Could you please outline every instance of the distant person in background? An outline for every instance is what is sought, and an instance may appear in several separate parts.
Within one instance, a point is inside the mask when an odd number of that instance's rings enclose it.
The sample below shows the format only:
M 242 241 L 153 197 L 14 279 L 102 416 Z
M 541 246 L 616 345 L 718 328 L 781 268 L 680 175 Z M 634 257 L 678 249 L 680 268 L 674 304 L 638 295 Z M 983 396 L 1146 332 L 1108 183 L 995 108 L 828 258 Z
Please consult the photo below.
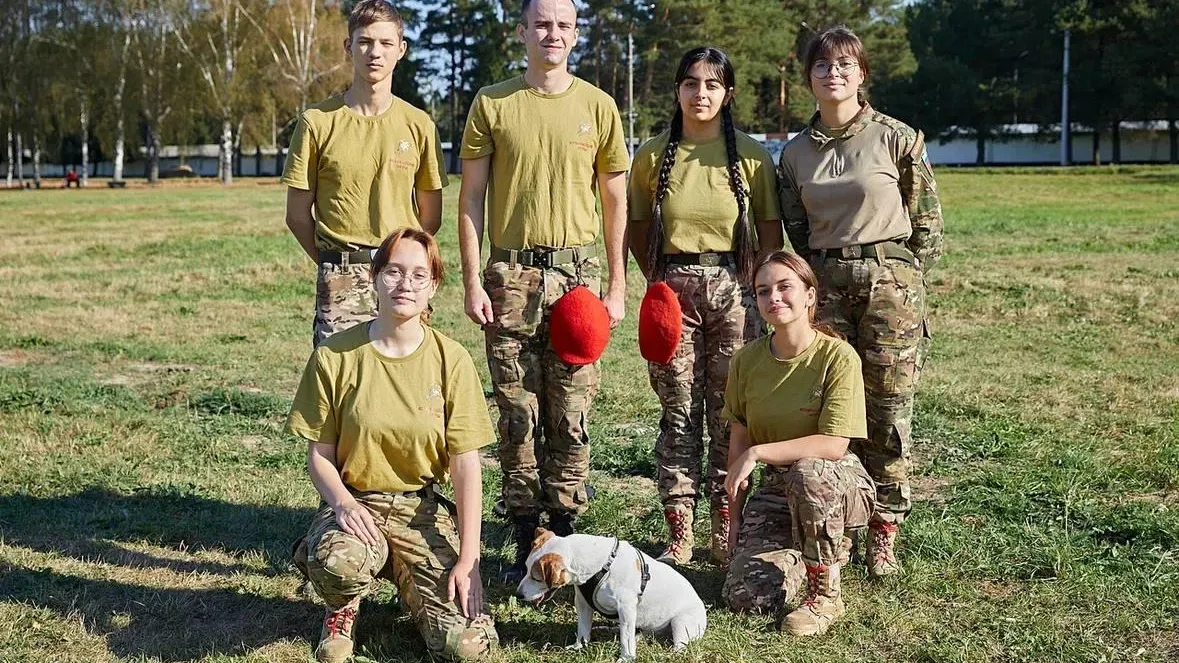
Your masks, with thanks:
M 65 174 L 64 183 L 67 189 L 71 187 L 80 188 L 80 177 L 75 168 L 72 165 Z
M 294 561 L 327 605 L 316 658 L 325 663 L 341 663 L 354 652 L 353 628 L 361 600 L 381 577 L 393 580 L 432 657 L 451 659 L 479 659 L 499 643 L 491 618 L 485 614 L 479 566 L 481 540 L 482 488 L 479 449 L 495 440 L 479 377 L 469 354 L 461 345 L 423 323 L 422 318 L 443 277 L 442 259 L 431 234 L 405 227 L 386 238 L 374 256 L 373 277 L 379 308 L 377 317 L 333 336 L 312 352 L 297 391 L 287 425 L 288 431 L 308 441 L 308 473 L 323 501 L 305 537 L 296 545 Z M 453 479 L 455 505 L 436 490 L 449 476 Z
M 841 26 L 818 34 L 807 47 L 801 62 L 819 107 L 808 127 L 784 146 L 779 165 L 782 209 L 786 235 L 799 254 L 808 259 L 818 278 L 817 319 L 845 335 L 862 359 L 867 408 L 867 437 L 851 440 L 851 449 L 858 455 L 877 484 L 877 509 L 871 521 L 865 556 L 871 576 L 880 577 L 900 571 L 895 551 L 898 530 L 912 506 L 910 485 L 913 403 L 928 338 L 924 276 L 943 253 L 943 220 L 936 186 L 921 133 L 873 109 L 864 99 L 864 87 L 869 77 L 869 62 L 860 38 Z
M 689 50 L 681 59 L 675 78 L 677 105 L 668 130 L 648 141 L 637 151 L 631 173 L 628 198 L 629 232 L 633 253 L 649 283 L 665 282 L 676 294 L 682 311 L 682 334 L 670 363 L 649 363 L 650 380 L 663 408 L 655 449 L 658 461 L 658 484 L 670 541 L 659 560 L 682 565 L 692 560 L 694 508 L 701 493 L 701 464 L 708 459 L 704 491 L 711 505 L 711 557 L 718 565 L 727 562 L 729 508 L 724 486 L 730 428 L 721 415 L 730 359 L 743 344 L 761 335 L 764 327 L 747 284 L 760 247 L 763 253 L 781 248 L 782 238 L 776 179 L 771 155 L 761 144 L 735 128 L 731 114 L 736 77 L 730 59 L 719 49 L 702 47 Z M 706 449 L 703 439 L 706 426 L 711 440 Z
M 441 225 L 442 190 L 447 183 L 437 129 L 427 114 L 392 94 L 392 78 L 396 65 L 406 54 L 403 19 L 387 0 L 362 0 L 355 5 L 348 19 L 349 35 L 344 44 L 353 64 L 353 81 L 347 92 L 309 107 L 301 114 L 292 136 L 288 158 L 281 181 L 288 186 L 286 223 L 305 252 L 318 266 L 313 342 L 316 346 L 329 335 L 374 317 L 376 303 L 370 272 L 373 250 L 387 234 L 400 227 L 414 227 L 435 234 Z

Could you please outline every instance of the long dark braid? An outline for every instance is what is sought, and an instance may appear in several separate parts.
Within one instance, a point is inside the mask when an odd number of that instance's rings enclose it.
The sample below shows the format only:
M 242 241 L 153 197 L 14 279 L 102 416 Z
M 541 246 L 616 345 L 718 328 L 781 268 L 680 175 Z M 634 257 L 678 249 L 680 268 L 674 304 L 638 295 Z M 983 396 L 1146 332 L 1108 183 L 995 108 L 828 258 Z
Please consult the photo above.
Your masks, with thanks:
M 662 205 L 668 191 L 670 175 L 675 163 L 678 147 L 682 137 L 683 118 L 681 110 L 677 107 L 670 126 L 668 140 L 661 161 L 655 195 L 652 220 L 648 235 L 648 261 L 652 281 L 662 280 L 666 266 L 666 257 L 663 250 L 664 238 L 664 230 Z
M 729 184 L 737 203 L 738 213 L 734 228 L 733 241 L 733 249 L 736 259 L 737 272 L 741 282 L 748 282 L 752 275 L 757 251 L 754 231 L 749 218 L 748 207 L 748 193 L 744 183 L 740 168 L 740 162 L 730 102 L 722 108 L 722 123 L 727 153 Z

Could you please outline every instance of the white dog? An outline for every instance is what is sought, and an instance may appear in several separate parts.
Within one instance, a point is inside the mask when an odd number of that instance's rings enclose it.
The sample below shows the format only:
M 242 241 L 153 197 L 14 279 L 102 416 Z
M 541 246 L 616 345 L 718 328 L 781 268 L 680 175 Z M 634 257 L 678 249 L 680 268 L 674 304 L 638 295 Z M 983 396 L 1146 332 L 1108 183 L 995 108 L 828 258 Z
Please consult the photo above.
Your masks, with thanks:
M 575 604 L 577 612 L 577 640 L 571 648 L 579 649 L 590 641 L 593 611 L 619 621 L 620 660 L 634 659 L 636 650 L 636 629 L 653 636 L 670 638 L 675 649 L 703 636 L 707 625 L 705 606 L 690 583 L 671 567 L 648 556 L 624 541 L 614 538 L 577 534 L 562 538 L 539 527 L 527 563 L 528 573 L 519 584 L 517 594 L 527 601 L 542 602 L 562 586 L 575 585 Z

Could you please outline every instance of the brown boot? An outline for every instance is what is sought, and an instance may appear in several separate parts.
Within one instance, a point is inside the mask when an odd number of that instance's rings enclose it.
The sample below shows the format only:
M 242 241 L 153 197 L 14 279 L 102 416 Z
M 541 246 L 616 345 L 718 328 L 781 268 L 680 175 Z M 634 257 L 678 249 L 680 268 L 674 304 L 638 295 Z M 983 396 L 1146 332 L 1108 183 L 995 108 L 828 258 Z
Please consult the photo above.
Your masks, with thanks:
M 352 656 L 354 647 L 353 634 L 353 629 L 361 597 L 357 597 L 345 605 L 339 608 L 327 608 L 319 642 L 315 652 L 315 659 L 322 663 L 342 663 Z
M 729 557 L 730 512 L 728 505 L 714 507 L 711 513 L 711 526 L 710 549 L 712 562 L 723 567 L 727 565 Z
M 802 604 L 783 619 L 780 629 L 797 636 L 808 636 L 823 634 L 834 621 L 844 614 L 845 610 L 841 596 L 840 583 L 840 566 L 836 564 L 827 566 L 821 565 L 812 565 L 808 563 L 806 569 L 808 584 Z
M 689 563 L 692 558 L 692 551 L 694 544 L 693 522 L 694 516 L 691 506 L 673 505 L 667 505 L 664 511 L 665 519 L 668 525 L 669 537 L 669 543 L 657 560 L 673 565 L 680 565 Z
M 899 572 L 901 568 L 895 556 L 895 542 L 899 528 L 898 524 L 876 520 L 869 522 L 869 537 L 867 542 L 865 555 L 869 574 L 873 579 L 894 574 Z

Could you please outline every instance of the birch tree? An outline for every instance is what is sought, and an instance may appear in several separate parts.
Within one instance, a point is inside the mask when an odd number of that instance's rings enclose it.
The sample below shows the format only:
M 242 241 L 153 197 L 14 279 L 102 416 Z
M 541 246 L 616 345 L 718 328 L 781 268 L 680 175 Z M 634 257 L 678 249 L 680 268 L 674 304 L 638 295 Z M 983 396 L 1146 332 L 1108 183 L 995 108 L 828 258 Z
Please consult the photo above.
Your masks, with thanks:
M 347 28 L 339 2 L 335 0 L 276 0 L 258 17 L 246 14 L 264 39 L 266 54 L 277 77 L 289 86 L 297 102 L 296 115 L 307 107 L 312 90 L 318 87 L 346 84 L 348 71 L 342 50 Z

